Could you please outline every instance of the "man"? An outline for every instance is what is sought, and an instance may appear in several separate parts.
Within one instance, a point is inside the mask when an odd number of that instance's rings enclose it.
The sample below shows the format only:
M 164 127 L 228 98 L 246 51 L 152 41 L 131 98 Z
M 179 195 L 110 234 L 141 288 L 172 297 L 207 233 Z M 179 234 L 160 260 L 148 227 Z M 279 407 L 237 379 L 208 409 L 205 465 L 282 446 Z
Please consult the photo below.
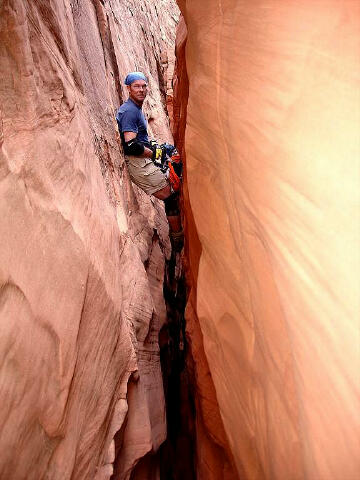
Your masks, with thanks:
M 183 237 L 179 207 L 179 198 L 178 193 L 174 191 L 168 177 L 163 171 L 158 162 L 166 155 L 163 147 L 153 146 L 149 141 L 147 130 L 147 123 L 141 108 L 147 94 L 148 84 L 147 79 L 142 72 L 130 72 L 124 80 L 129 93 L 129 99 L 122 104 L 117 113 L 116 117 L 130 177 L 133 182 L 148 194 L 164 201 L 166 213 L 170 228 L 170 236 L 173 246 L 177 249 L 181 248 Z

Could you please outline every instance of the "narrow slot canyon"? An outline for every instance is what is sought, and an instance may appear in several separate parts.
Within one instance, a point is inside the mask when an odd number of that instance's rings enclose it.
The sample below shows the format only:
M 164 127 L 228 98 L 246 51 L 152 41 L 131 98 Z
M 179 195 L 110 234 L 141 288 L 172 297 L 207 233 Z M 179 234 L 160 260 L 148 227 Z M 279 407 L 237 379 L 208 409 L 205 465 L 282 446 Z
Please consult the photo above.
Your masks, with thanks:
M 357 0 L 296 1 L 191 0 L 2 0 L 0 8 L 0 480 L 358 480 L 360 469 L 360 72 L 360 6 Z M 184 240 L 179 248 L 174 242 L 166 203 L 135 185 L 116 116 L 132 89 L 124 82 L 131 71 L 145 74 L 147 93 L 139 108 L 144 113 L 149 138 L 176 146 L 183 165 L 180 206 Z

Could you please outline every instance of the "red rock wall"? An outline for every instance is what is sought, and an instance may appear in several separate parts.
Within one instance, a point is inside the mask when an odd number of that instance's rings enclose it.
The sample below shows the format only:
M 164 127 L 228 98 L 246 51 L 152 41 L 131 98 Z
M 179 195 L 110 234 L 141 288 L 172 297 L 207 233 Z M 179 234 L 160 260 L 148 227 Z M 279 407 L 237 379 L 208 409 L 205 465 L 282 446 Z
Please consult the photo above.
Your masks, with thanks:
M 184 262 L 186 269 L 187 295 L 186 326 L 187 352 L 186 371 L 191 393 L 194 399 L 196 413 L 194 421 L 195 429 L 189 424 L 189 430 L 194 432 L 196 449 L 195 454 L 196 479 L 213 480 L 234 480 L 238 478 L 231 450 L 230 450 L 220 413 L 213 381 L 210 372 L 203 346 L 203 338 L 194 306 L 196 302 L 196 290 L 197 268 L 201 254 L 201 244 L 197 235 L 196 227 L 190 206 L 187 172 L 185 167 L 184 176 L 184 185 L 182 194 L 184 222 L 186 226 L 187 238 Z M 185 166 L 187 166 L 186 148 L 184 143 L 187 114 L 187 103 L 189 92 L 189 86 L 186 65 L 185 53 L 187 37 L 187 28 L 183 17 L 181 17 L 177 30 L 176 41 L 176 63 L 173 81 L 174 91 L 172 127 L 175 142 L 182 156 Z
M 142 69 L 149 74 L 151 91 L 145 106 L 152 134 L 163 140 L 172 140 L 165 112 L 166 78 L 162 56 L 173 47 L 178 11 L 173 1 L 162 3 L 161 8 L 150 1 L 66 1 L 62 2 L 7 0 L 0 5 L 0 239 L 0 406 L 0 478 L 5 479 L 110 479 L 116 454 L 114 479 L 128 479 L 137 461 L 149 451 L 156 451 L 166 435 L 163 391 L 159 359 L 158 332 L 166 317 L 162 288 L 165 257 L 170 255 L 166 221 L 162 203 L 150 199 L 130 183 L 121 153 L 114 114 L 126 94 L 121 81 L 129 70 Z
M 359 3 L 355 1 L 292 2 L 229 0 L 217 2 L 211 1 L 179 2 L 186 20 L 188 31 L 186 59 L 189 88 L 185 141 L 187 171 L 184 197 L 187 222 L 189 274 L 192 290 L 188 311 L 188 326 L 198 318 L 203 338 L 204 347 L 226 433 L 240 479 L 290 479 L 355 480 L 360 472 L 359 447 L 359 231 L 359 109 L 360 105 L 359 82 Z M 200 349 L 198 335 L 187 326 L 191 341 Z

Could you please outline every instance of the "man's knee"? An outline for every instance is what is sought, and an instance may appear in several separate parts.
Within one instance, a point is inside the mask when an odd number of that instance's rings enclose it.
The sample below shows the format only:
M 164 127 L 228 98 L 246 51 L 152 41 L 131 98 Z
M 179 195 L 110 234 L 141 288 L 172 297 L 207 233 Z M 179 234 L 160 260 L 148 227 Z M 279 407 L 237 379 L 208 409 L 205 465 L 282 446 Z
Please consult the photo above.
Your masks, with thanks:
M 167 185 L 167 186 L 159 190 L 152 194 L 155 197 L 160 199 L 161 200 L 165 201 L 165 200 L 171 193 L 171 189 L 169 185 Z
M 177 216 L 180 214 L 179 203 L 179 194 L 177 193 L 172 193 L 171 195 L 164 200 L 165 206 L 165 211 L 167 216 Z

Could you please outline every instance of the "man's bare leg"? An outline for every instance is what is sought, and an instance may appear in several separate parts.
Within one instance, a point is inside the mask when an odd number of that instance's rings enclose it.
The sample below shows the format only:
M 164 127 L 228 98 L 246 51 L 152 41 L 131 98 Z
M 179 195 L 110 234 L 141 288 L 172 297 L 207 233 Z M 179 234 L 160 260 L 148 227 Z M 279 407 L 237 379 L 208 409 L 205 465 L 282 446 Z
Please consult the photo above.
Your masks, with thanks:
M 171 194 L 171 189 L 169 185 L 157 191 L 158 192 L 153 193 L 153 196 L 162 200 L 164 200 L 170 196 Z
M 180 215 L 175 215 L 177 216 L 167 216 L 170 228 L 170 231 L 175 233 L 183 231 L 182 230 L 181 219 Z M 154 193 L 153 195 L 157 198 L 164 200 L 170 196 L 172 194 L 170 186 L 167 186 L 162 189 Z

